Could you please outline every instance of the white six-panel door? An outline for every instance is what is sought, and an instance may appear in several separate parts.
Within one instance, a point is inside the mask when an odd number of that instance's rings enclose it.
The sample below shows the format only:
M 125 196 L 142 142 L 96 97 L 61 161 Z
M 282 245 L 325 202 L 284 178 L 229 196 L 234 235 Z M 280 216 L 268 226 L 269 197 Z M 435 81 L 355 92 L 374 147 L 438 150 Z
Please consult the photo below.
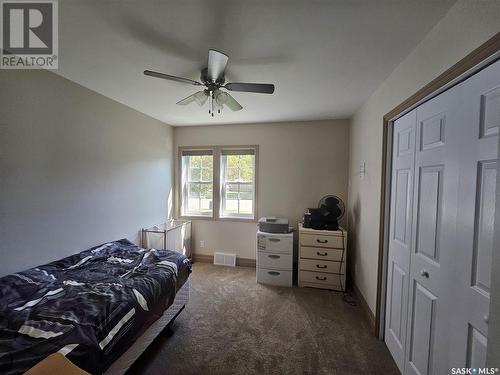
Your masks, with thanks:
M 393 148 L 386 308 L 385 341 L 401 372 L 407 374 L 446 374 L 453 367 L 484 367 L 487 339 L 487 328 L 489 304 L 489 281 L 491 264 L 498 136 L 500 121 L 500 62 L 497 62 L 467 80 L 425 103 L 393 123 Z
M 392 173 L 391 220 L 389 243 L 387 294 L 387 301 L 385 332 L 385 341 L 399 368 L 403 372 L 405 354 L 409 275 L 411 244 L 412 240 L 411 236 L 413 199 L 413 181 L 415 150 L 415 138 L 416 112 L 412 111 L 396 121 L 394 125 L 393 146 L 394 154 L 392 162 Z
M 490 280 L 493 245 L 497 164 L 498 152 L 498 139 L 500 123 L 500 63 L 495 63 L 462 83 L 462 109 L 463 133 L 460 160 L 459 204 L 457 233 L 456 272 L 455 278 L 456 282 L 454 310 L 450 318 L 452 322 L 452 336 L 450 342 L 450 367 L 485 367 L 490 299 Z
M 456 246 L 456 226 L 459 171 L 458 157 L 461 133 L 456 131 L 460 118 L 458 111 L 459 90 L 455 87 L 427 102 L 417 108 L 414 199 L 412 227 L 413 237 L 410 265 L 410 275 L 406 357 L 405 373 L 410 374 L 449 374 L 447 363 L 441 359 L 446 357 L 448 348 L 446 344 L 449 333 L 449 320 L 451 300 L 450 291 L 454 274 L 454 259 L 453 251 Z

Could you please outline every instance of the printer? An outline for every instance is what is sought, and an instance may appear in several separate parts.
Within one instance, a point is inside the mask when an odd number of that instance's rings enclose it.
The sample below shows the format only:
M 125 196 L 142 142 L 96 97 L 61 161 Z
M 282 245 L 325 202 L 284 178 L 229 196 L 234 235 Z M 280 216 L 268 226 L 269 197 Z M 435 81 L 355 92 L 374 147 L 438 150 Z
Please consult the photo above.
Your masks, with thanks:
M 289 223 L 288 219 L 284 218 L 270 217 L 261 217 L 258 222 L 258 227 L 260 232 L 275 233 L 290 233 Z

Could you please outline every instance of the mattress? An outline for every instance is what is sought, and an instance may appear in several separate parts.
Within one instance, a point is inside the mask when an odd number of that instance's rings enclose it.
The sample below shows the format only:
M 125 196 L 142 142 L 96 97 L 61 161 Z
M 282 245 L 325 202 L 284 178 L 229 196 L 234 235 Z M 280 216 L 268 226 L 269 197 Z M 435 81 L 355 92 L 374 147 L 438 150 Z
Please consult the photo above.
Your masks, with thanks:
M 82 369 L 94 374 L 102 373 L 173 304 L 177 291 L 183 286 L 191 271 L 191 263 L 184 255 L 168 250 L 142 249 L 124 239 L 101 245 L 52 263 L 0 278 L 0 374 L 21 374 L 51 353 L 60 352 Z

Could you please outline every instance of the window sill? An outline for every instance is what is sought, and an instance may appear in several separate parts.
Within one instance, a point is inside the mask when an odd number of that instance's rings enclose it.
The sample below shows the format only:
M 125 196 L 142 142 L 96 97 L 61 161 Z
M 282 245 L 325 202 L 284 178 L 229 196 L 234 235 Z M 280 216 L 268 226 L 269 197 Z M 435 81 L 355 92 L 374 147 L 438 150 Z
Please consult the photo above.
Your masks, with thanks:
M 178 217 L 178 219 L 183 220 L 193 220 L 210 221 L 231 222 L 252 223 L 257 223 L 259 219 L 253 218 L 246 218 L 228 217 L 224 217 L 218 218 L 206 216 L 182 216 L 182 215 Z
M 210 221 L 217 220 L 212 216 L 194 215 L 193 216 L 187 215 L 181 215 L 177 217 L 180 220 L 206 220 Z
M 255 218 L 247 218 L 229 217 L 221 217 L 215 220 L 221 221 L 225 221 L 240 222 L 255 222 L 259 221 Z

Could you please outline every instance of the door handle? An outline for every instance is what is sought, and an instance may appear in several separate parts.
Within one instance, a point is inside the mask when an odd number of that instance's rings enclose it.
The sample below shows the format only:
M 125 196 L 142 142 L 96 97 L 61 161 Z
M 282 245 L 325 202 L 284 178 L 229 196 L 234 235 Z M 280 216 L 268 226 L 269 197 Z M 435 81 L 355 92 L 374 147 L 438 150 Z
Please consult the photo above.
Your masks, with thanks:
M 322 269 L 328 268 L 327 267 L 327 265 L 322 265 L 316 264 L 316 267 Z
M 324 240 L 318 239 L 316 241 L 319 243 L 324 243 L 322 244 L 328 243 L 328 240 Z
M 489 315 L 485 315 L 483 318 L 485 323 L 488 325 L 489 321 Z
M 269 238 L 269 241 L 274 242 L 280 242 L 280 239 L 278 238 Z
M 277 276 L 280 275 L 280 272 L 272 271 L 268 271 L 268 274 L 273 276 Z
M 269 258 L 274 259 L 278 259 L 281 257 L 278 255 L 268 255 Z
M 322 281 L 324 281 L 328 278 L 326 277 L 322 277 L 316 276 L 316 279 Z
M 326 252 L 322 253 L 318 252 L 317 251 L 317 255 L 320 256 L 326 256 L 329 254 Z
M 422 270 L 420 273 L 421 276 L 425 278 L 429 278 L 430 276 L 429 272 L 426 270 Z

